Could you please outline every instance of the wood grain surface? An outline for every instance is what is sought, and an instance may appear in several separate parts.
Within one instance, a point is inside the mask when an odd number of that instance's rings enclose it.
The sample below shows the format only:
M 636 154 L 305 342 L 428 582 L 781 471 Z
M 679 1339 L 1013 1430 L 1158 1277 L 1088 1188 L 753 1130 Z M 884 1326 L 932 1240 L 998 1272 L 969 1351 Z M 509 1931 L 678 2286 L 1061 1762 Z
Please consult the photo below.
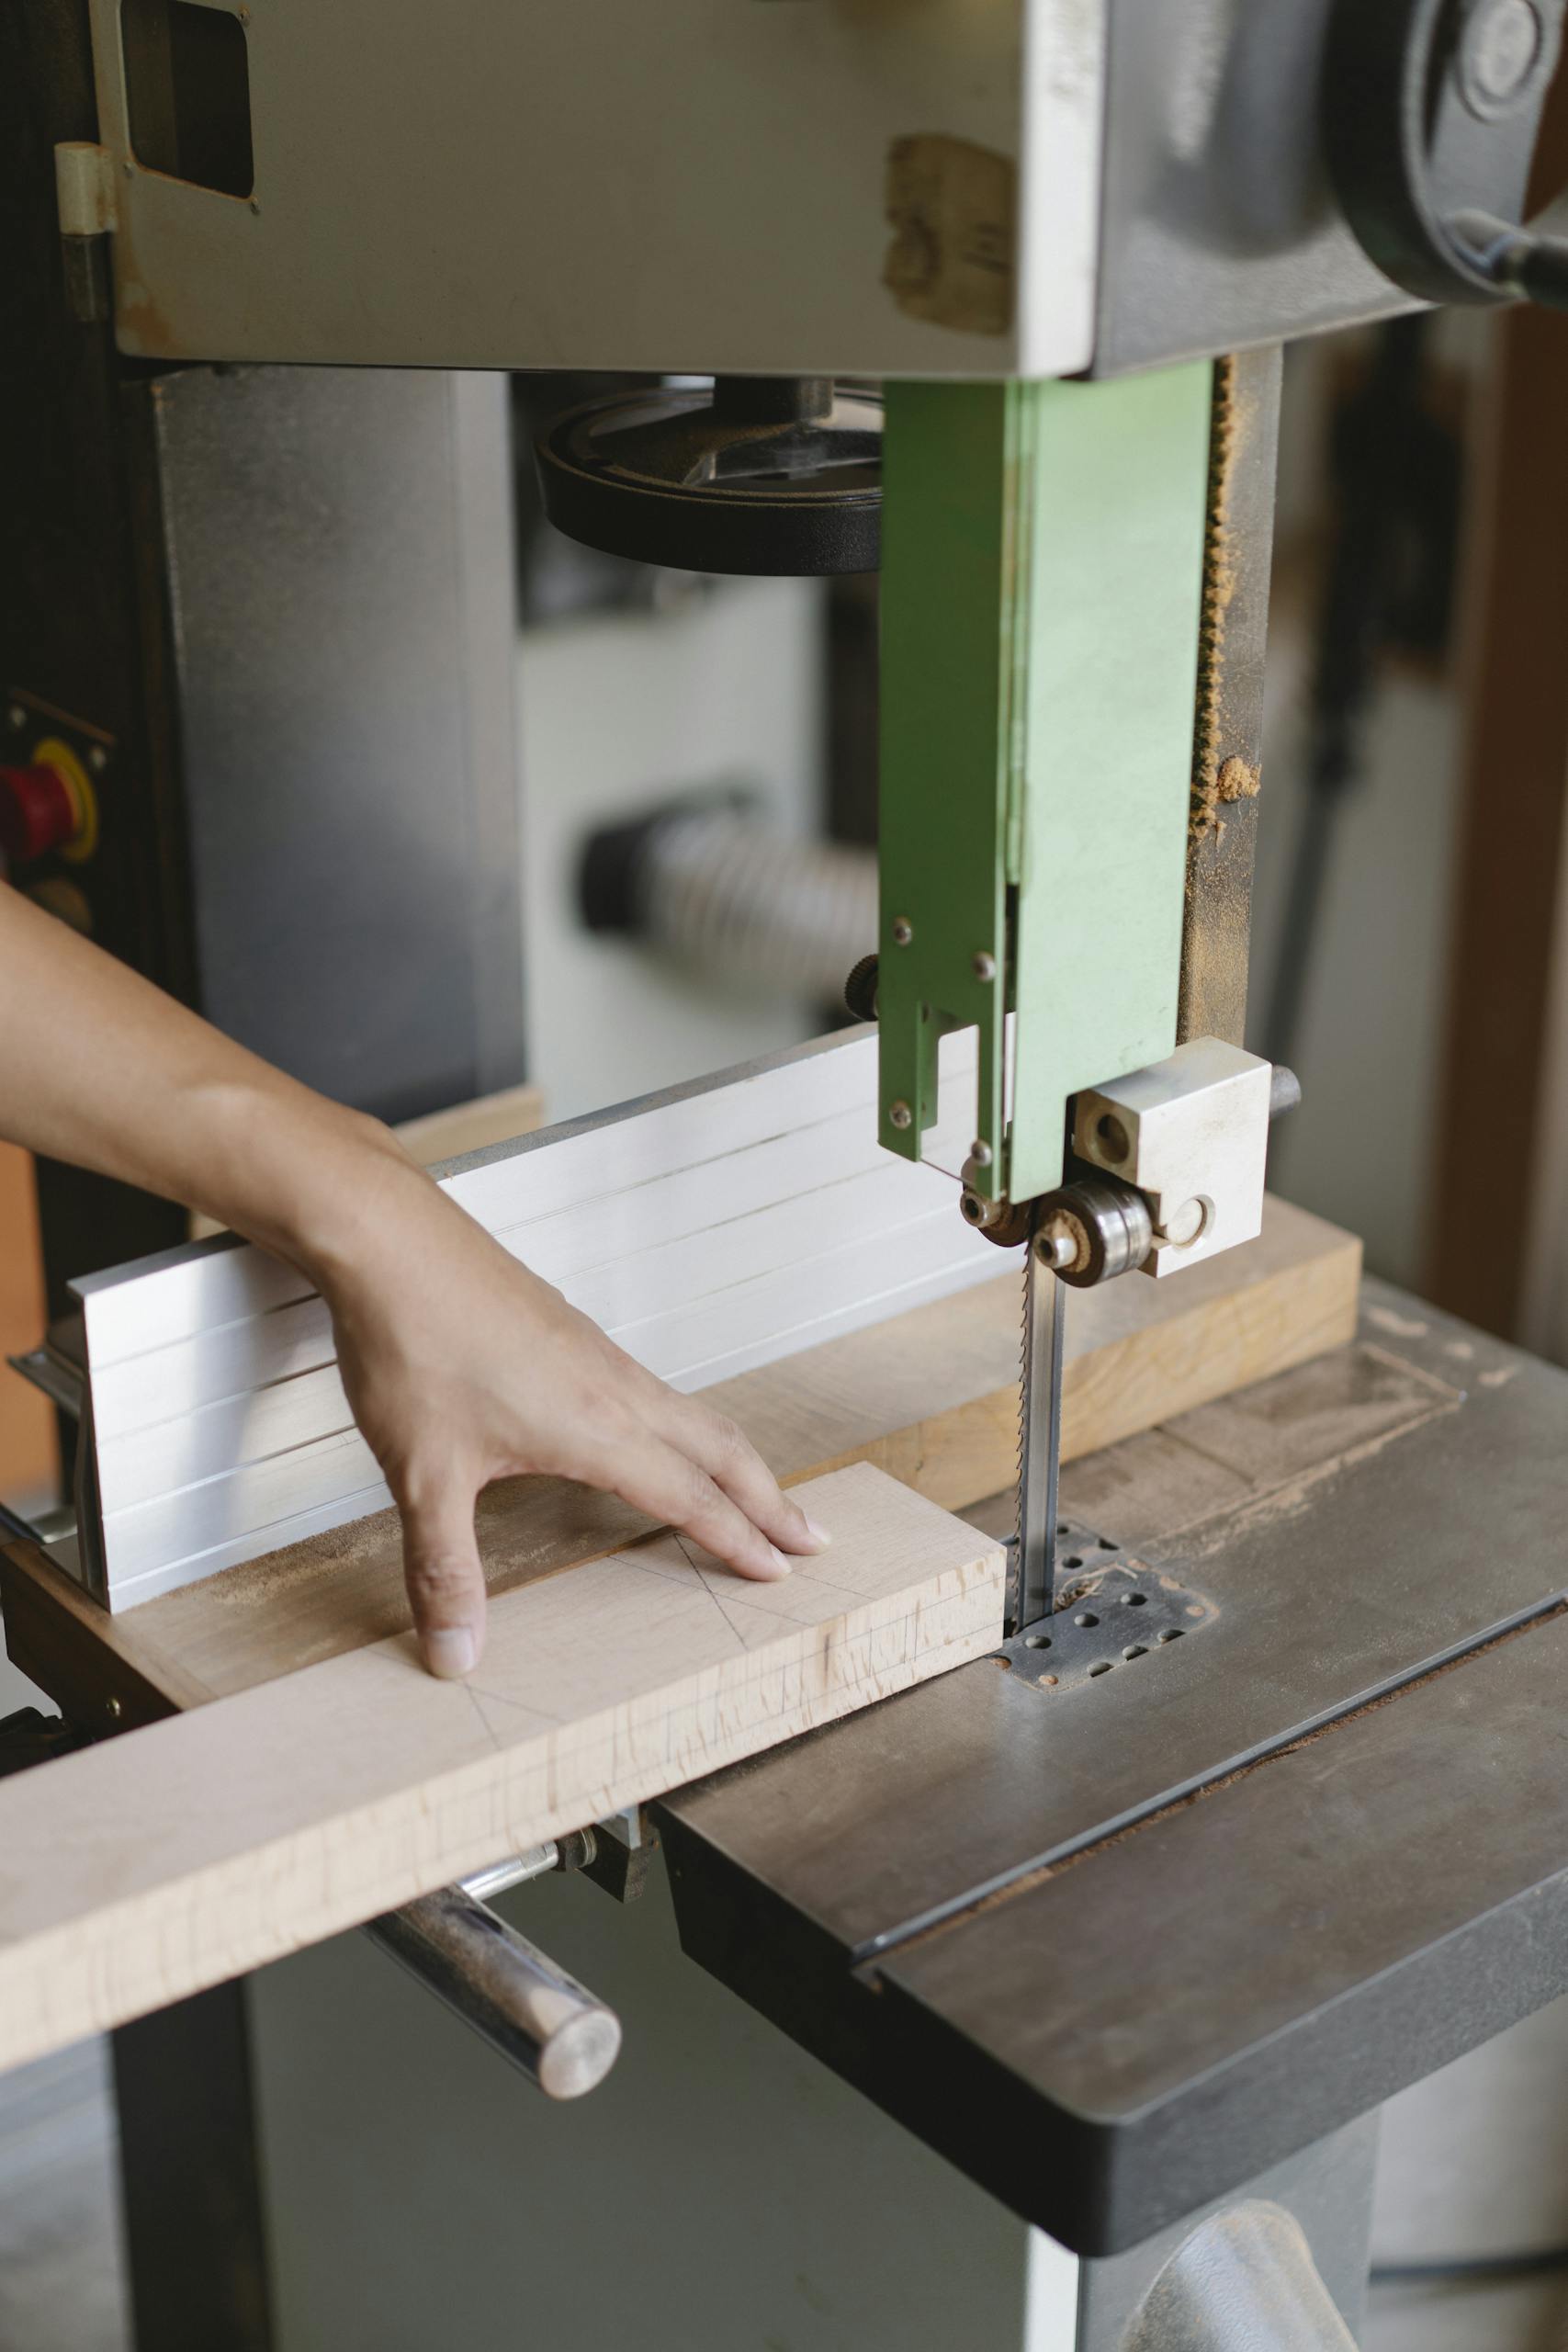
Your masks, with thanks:
M 177 1707 L 235 1692 L 407 1630 L 398 1521 L 388 1510 L 107 1618 L 76 1599 L 59 1573 L 21 1546 L 0 1557 L 9 1648 L 16 1661 L 80 1720 L 101 1723 L 108 1698 L 118 1699 L 118 1721 L 147 1721 L 146 1688 L 163 1689 Z M 706 1396 L 742 1425 L 779 1476 L 789 1483 L 867 1460 L 949 1510 L 962 1510 L 1011 1484 L 1016 1471 L 1021 1278 L 1018 1253 L 999 1254 L 998 1279 L 716 1385 Z M 1271 1200 L 1258 1241 L 1157 1283 L 1136 1276 L 1069 1298 L 1063 1455 L 1073 1460 L 1348 1342 L 1354 1331 L 1361 1256 L 1357 1240 L 1304 1212 Z M 556 1479 L 523 1478 L 496 1484 L 479 1499 L 479 1543 L 493 1596 L 635 1540 L 649 1523 L 626 1504 Z
M 683 1539 L 663 1533 L 495 1600 L 486 1656 L 468 1683 L 439 1683 L 422 1671 L 410 1637 L 396 1635 L 0 1782 L 0 2070 L 243 1973 L 570 1827 L 652 1796 L 985 1653 L 1000 1637 L 1005 1578 L 1001 1547 L 864 1463 L 811 1482 L 803 1498 L 833 1540 L 823 1555 L 773 1585 L 739 1580 Z

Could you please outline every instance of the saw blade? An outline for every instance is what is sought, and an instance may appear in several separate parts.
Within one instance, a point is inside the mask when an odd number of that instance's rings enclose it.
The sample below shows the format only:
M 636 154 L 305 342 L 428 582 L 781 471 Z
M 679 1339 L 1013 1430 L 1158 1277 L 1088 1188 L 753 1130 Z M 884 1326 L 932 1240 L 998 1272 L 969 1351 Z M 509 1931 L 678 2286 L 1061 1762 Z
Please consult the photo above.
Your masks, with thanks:
M 1053 1604 L 1058 1498 L 1066 1288 L 1054 1272 L 1036 1260 L 1032 1238 L 1026 1248 L 1020 1399 L 1017 1572 L 1013 1631 L 1021 1631 L 1050 1613 Z

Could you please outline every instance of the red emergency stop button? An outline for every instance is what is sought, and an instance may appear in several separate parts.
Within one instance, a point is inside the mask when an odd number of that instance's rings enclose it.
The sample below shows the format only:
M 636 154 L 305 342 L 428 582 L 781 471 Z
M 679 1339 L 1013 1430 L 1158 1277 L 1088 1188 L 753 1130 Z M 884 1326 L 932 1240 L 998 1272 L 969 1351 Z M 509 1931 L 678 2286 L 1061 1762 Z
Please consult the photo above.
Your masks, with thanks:
M 51 756 L 57 748 L 52 743 L 40 746 L 39 753 L 27 764 L 0 764 L 0 852 L 13 867 L 28 864 L 56 849 L 75 860 L 89 851 L 96 838 L 96 811 L 91 787 L 78 760 L 62 745 L 60 757 Z

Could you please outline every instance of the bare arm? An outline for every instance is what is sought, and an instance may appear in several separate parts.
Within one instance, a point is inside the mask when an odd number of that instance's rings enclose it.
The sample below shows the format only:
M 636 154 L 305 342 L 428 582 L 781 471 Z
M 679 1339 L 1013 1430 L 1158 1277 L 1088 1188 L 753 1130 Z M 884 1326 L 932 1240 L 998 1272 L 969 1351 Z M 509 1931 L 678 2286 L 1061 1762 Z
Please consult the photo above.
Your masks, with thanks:
M 295 1265 L 328 1300 L 348 1400 L 400 1508 L 408 1590 L 427 1665 L 443 1676 L 468 1672 L 482 1648 L 485 1598 L 474 1532 L 474 1498 L 491 1478 L 547 1471 L 605 1488 L 693 1537 L 745 1577 L 774 1578 L 823 1541 L 732 1423 L 646 1373 L 551 1288 L 506 1253 L 410 1160 L 386 1128 L 299 1085 L 0 884 L 0 1136 L 198 1208 Z

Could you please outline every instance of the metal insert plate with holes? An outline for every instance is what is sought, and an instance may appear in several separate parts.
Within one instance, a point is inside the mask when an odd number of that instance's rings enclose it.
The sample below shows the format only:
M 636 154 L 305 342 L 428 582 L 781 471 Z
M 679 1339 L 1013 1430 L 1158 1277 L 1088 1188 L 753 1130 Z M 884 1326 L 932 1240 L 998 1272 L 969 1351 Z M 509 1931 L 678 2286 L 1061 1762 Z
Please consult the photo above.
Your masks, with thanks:
M 1058 1703 L 996 1655 L 670 1799 L 657 1808 L 686 1951 L 1027 2220 L 1084 2254 L 1125 2248 L 1418 2079 L 1568 1988 L 1568 1790 L 1559 1697 L 1568 1641 L 1562 1456 L 1568 1376 L 1372 1282 L 1366 1284 L 1360 1340 L 1066 1469 L 1066 1521 L 1122 1536 L 1127 1561 L 1178 1557 L 1211 1611 L 1200 1636 L 1157 1647 Z
M 1057 1593 L 1055 1611 L 1002 1646 L 1014 1672 L 1043 1691 L 1077 1690 L 1118 1668 L 1156 1658 L 1159 1652 L 1213 1622 L 1218 1612 L 1211 1602 L 1149 1561 L 1126 1554 L 1111 1538 L 1064 1521 L 1057 1527 Z

